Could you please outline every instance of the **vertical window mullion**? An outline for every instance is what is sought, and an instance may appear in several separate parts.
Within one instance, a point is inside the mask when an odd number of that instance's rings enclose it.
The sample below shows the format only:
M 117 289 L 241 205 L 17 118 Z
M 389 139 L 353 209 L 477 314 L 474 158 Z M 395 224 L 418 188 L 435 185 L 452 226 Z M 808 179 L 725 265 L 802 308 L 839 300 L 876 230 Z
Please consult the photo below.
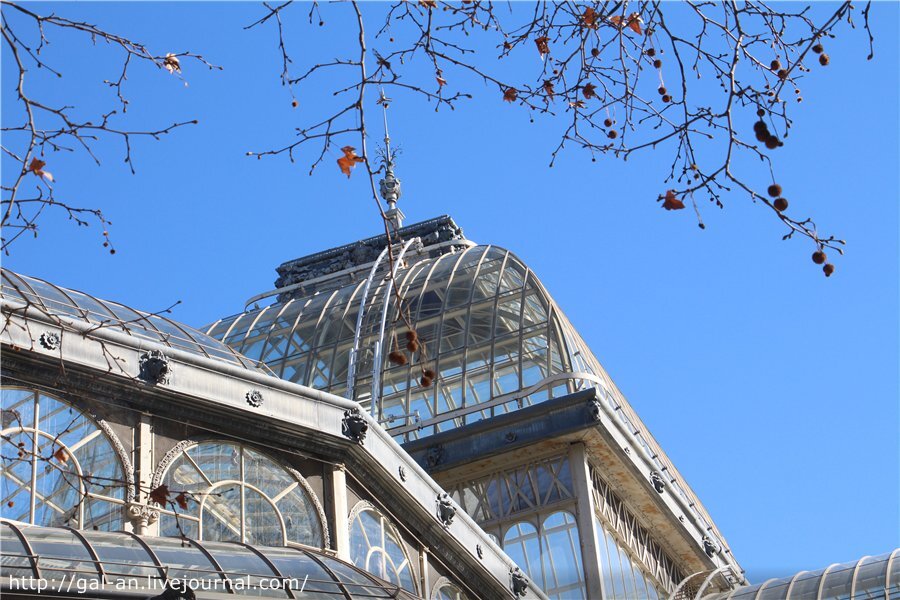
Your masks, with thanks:
M 33 422 L 31 432 L 32 438 L 31 483 L 30 506 L 30 523 L 35 525 L 36 521 L 37 475 L 37 465 L 39 449 L 39 438 L 38 434 L 40 413 L 39 412 L 39 394 L 35 391 L 33 394 Z
M 246 544 L 247 538 L 245 528 L 245 484 L 244 486 L 245 478 L 245 454 L 243 446 L 240 446 L 240 460 L 239 465 L 240 487 L 240 541 Z

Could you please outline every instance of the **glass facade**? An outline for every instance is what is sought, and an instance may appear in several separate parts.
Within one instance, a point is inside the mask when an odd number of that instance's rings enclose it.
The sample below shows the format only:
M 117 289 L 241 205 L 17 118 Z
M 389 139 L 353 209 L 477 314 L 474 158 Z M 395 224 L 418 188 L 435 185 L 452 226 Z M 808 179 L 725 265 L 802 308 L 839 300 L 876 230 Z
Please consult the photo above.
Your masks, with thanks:
M 217 321 L 205 329 L 212 338 L 220 339 L 251 360 L 266 364 L 278 377 L 360 401 L 402 443 L 472 423 L 591 387 L 626 431 L 633 434 L 635 446 L 667 477 L 667 489 L 681 497 L 701 528 L 712 533 L 724 546 L 723 538 L 701 504 L 535 275 L 512 253 L 496 246 L 472 245 L 435 255 L 426 248 L 420 254 L 407 243 L 403 250 L 394 249 L 396 293 L 387 274 L 390 262 L 385 258 L 360 266 L 354 274 L 320 278 L 282 295 L 282 301 Z M 417 352 L 407 350 L 407 319 L 421 344 Z M 423 386 L 420 382 L 424 370 L 434 371 L 433 385 Z M 391 352 L 400 352 L 404 360 L 391 360 Z
M 324 547 L 322 512 L 317 500 L 300 474 L 286 468 L 267 456 L 250 447 L 229 442 L 206 441 L 179 448 L 162 480 L 173 498 L 180 498 L 181 505 L 176 512 L 174 499 L 170 506 L 161 510 L 160 529 L 162 535 L 204 540 L 245 542 L 265 546 L 278 546 L 293 542 L 315 547 Z
M 83 529 L 118 530 L 124 527 L 124 510 L 128 489 L 122 458 L 111 440 L 112 432 L 103 430 L 95 419 L 66 402 L 35 390 L 10 387 L 3 387 L 0 391 L 2 399 L 2 417 L 0 475 L 0 515 L 5 518 L 43 526 L 70 526 Z

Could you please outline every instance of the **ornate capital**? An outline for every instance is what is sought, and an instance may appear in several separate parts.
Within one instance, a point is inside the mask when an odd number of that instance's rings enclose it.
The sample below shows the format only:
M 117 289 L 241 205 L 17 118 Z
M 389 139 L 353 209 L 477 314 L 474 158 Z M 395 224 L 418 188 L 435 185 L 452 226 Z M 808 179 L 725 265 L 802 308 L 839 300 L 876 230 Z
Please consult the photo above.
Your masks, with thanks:
M 160 514 L 159 511 L 153 508 L 148 505 L 135 502 L 131 502 L 126 505 L 126 514 L 129 521 L 137 528 L 142 528 L 154 523 L 158 520 Z

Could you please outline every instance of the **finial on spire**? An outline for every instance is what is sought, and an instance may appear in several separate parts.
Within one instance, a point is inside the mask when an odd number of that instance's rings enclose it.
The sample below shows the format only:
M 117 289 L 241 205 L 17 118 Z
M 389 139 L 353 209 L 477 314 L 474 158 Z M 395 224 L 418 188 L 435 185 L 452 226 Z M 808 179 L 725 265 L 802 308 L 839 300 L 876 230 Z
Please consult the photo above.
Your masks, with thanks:
M 385 175 L 380 181 L 380 194 L 389 207 L 385 214 L 397 230 L 402 226 L 402 221 L 405 216 L 396 205 L 401 193 L 401 181 L 395 177 L 393 169 L 396 151 L 391 151 L 387 117 L 387 110 L 392 100 L 385 95 L 382 88 L 377 103 L 382 106 L 383 110 L 384 129 L 385 133 L 384 142 L 385 146 L 381 155 L 385 170 Z

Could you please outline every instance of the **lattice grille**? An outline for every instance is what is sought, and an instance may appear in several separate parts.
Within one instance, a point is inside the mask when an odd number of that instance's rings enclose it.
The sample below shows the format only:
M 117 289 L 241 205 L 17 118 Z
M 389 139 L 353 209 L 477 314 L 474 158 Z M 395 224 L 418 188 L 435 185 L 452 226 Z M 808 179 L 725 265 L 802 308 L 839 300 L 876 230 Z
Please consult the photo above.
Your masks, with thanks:
M 459 484 L 451 490 L 452 497 L 475 520 L 480 523 L 501 519 L 522 512 L 543 507 L 574 497 L 570 471 L 567 457 L 562 456 L 534 462 L 517 468 L 500 471 L 484 477 Z
M 634 556 L 663 587 L 667 591 L 671 592 L 684 577 L 680 570 L 650 535 L 649 531 L 639 524 L 636 518 L 594 468 L 590 468 L 596 510 L 604 523 L 625 546 L 632 552 Z

